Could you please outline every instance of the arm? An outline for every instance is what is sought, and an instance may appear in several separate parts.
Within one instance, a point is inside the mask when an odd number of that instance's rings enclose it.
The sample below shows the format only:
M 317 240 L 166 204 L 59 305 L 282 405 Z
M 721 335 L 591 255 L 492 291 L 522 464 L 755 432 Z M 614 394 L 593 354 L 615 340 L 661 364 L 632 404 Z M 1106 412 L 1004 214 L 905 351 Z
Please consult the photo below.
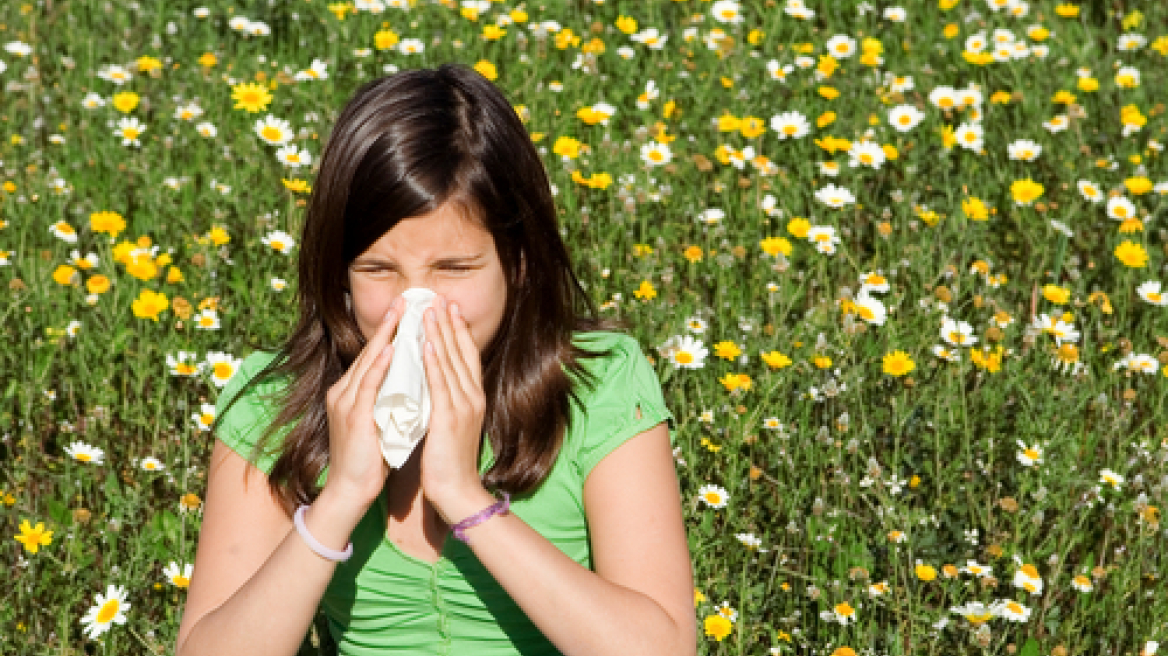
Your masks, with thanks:
M 692 607 L 693 581 L 677 481 L 667 427 L 663 423 L 632 438 L 604 458 L 590 473 L 584 485 L 584 500 L 592 541 L 594 572 L 579 565 L 515 515 L 498 516 L 466 531 L 476 556 L 539 629 L 565 656 L 626 656 L 630 654 L 681 656 L 696 654 L 696 622 Z M 494 501 L 488 493 L 476 491 L 465 496 L 453 514 L 466 517 Z
M 208 488 L 192 579 L 179 631 L 175 652 L 177 656 L 245 654 L 294 655 L 302 643 L 336 565 L 312 551 L 296 531 L 290 518 L 269 494 L 266 477 L 220 441 L 216 440 L 209 469 Z M 352 502 L 338 503 L 338 494 L 327 486 L 306 513 L 305 522 L 313 536 L 330 548 L 341 549 L 360 518 Z M 244 484 L 244 468 L 248 467 L 247 480 Z

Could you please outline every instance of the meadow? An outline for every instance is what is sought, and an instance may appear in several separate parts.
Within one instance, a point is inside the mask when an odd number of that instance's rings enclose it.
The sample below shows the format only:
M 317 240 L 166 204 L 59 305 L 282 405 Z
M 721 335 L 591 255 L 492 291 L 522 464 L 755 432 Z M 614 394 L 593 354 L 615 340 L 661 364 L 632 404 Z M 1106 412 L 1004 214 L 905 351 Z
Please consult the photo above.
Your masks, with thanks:
M 295 316 L 297 241 L 318 158 L 341 104 L 365 81 L 403 69 L 457 62 L 472 66 L 506 91 L 544 158 L 579 275 L 604 316 L 625 321 L 657 369 L 676 422 L 677 463 L 693 559 L 699 653 L 708 655 L 1153 654 L 1168 637 L 1168 528 L 1161 523 L 1168 477 L 1168 228 L 1164 227 L 1168 5 L 1154 1 L 884 0 L 649 0 L 189 2 L 44 0 L 0 5 L 0 391 L 0 654 L 162 654 L 173 648 L 195 551 L 217 395 L 247 354 L 277 344 Z

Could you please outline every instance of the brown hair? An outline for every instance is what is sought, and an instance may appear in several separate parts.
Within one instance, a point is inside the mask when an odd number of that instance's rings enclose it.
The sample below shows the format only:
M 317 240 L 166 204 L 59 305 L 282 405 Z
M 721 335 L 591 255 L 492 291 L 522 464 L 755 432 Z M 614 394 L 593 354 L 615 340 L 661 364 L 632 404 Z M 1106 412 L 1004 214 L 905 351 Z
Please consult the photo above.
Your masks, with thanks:
M 281 408 L 256 445 L 253 459 L 280 427 L 296 423 L 285 438 L 269 477 L 269 488 L 290 516 L 297 505 L 311 502 L 319 492 L 315 482 L 329 461 L 329 436 L 325 396 L 363 348 L 366 342 L 344 300 L 350 263 L 401 220 L 429 213 L 449 201 L 478 219 L 493 237 L 507 282 L 507 301 L 501 326 L 482 354 L 487 408 L 483 426 L 496 460 L 483 477 L 484 485 L 517 494 L 531 491 L 543 481 L 556 461 L 568 421 L 571 398 L 575 396 L 569 371 L 583 384 L 593 383 L 578 359 L 598 355 L 572 344 L 573 332 L 606 329 L 572 269 L 569 254 L 560 234 L 547 174 L 525 128 L 502 93 L 477 72 L 455 64 L 435 69 L 405 71 L 364 84 L 342 110 L 324 149 L 306 215 L 298 261 L 298 322 L 271 362 L 239 391 L 227 409 L 251 386 L 268 377 L 289 377 L 278 398 Z

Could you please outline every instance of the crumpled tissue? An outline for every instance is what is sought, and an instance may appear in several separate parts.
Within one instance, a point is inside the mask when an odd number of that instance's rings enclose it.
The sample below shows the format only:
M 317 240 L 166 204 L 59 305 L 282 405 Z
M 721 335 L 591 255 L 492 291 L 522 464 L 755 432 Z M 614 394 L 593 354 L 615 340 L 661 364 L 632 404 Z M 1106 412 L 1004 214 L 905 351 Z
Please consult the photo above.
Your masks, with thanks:
M 375 400 L 373 412 L 375 423 L 381 431 L 380 446 L 386 461 L 392 468 L 398 469 L 409 459 L 410 455 L 427 431 L 431 412 L 430 393 L 423 360 L 423 348 L 426 338 L 422 315 L 437 293 L 426 288 L 411 288 L 401 294 L 407 306 L 398 324 L 393 342 L 394 348 L 391 365 Z

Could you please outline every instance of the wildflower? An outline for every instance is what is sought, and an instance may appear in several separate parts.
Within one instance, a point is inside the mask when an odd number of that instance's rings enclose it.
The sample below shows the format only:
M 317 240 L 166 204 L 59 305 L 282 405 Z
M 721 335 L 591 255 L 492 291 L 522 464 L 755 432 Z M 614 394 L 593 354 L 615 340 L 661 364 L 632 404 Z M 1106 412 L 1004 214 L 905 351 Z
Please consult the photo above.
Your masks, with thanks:
M 193 574 L 193 565 L 188 563 L 181 566 L 176 562 L 172 562 L 164 569 L 163 573 L 171 584 L 178 588 L 188 588 Z
M 806 238 L 815 245 L 817 250 L 821 253 L 830 255 L 835 253 L 835 246 L 839 243 L 839 239 L 833 227 L 829 226 L 813 226 L 808 229 Z
M 752 381 L 749 375 L 742 373 L 738 374 L 728 373 L 718 380 L 730 392 L 735 392 L 740 389 L 746 391 L 750 390 L 752 386 Z
M 1019 603 L 1012 600 L 998 600 L 993 603 L 990 608 L 994 615 L 1000 617 L 1017 622 L 1026 622 L 1029 618 L 1031 613 L 1031 609 L 1024 606 Z
M 984 145 L 984 130 L 979 123 L 961 123 L 953 134 L 956 144 L 968 150 L 976 152 L 980 152 Z
M 1140 71 L 1134 67 L 1128 66 L 1123 66 L 1117 70 L 1114 79 L 1115 84 L 1120 88 L 1129 89 L 1140 86 Z
M 1084 575 L 1080 574 L 1073 577 L 1071 584 L 1072 587 L 1081 592 L 1090 592 L 1095 588 L 1090 578 Z
M 972 601 L 961 606 L 951 607 L 950 611 L 960 615 L 972 624 L 976 625 L 984 623 L 993 617 L 994 613 L 991 608 L 980 602 Z
M 281 146 L 287 143 L 293 138 L 294 134 L 290 123 L 286 120 L 267 115 L 267 116 L 255 122 L 255 130 L 258 136 L 265 142 L 270 145 Z
M 1016 455 L 1019 462 L 1024 466 L 1029 467 L 1042 462 L 1043 455 L 1041 447 L 1037 444 L 1028 446 L 1020 440 L 1016 440 L 1020 450 Z
M 277 230 L 269 232 L 266 236 L 262 238 L 262 242 L 277 252 L 286 255 L 290 254 L 291 250 L 295 246 L 295 242 L 291 235 L 282 231 Z
M 776 257 L 781 254 L 788 257 L 792 251 L 792 247 L 789 241 L 780 237 L 768 237 L 760 241 L 760 247 L 764 253 L 770 256 Z
M 1114 251 L 1115 257 L 1126 266 L 1132 268 L 1143 268 L 1147 266 L 1148 258 L 1148 254 L 1141 244 L 1125 241 L 1118 245 Z
M 291 168 L 297 168 L 311 165 L 312 159 L 311 155 L 306 149 L 302 149 L 293 144 L 287 144 L 278 149 L 276 155 L 277 159 L 283 164 Z
M 236 103 L 234 108 L 243 109 L 250 113 L 264 111 L 273 99 L 266 86 L 256 83 L 242 83 L 232 87 L 232 98 Z
M 767 62 L 767 69 L 768 73 L 772 79 L 781 82 L 786 82 L 788 76 L 793 70 L 793 66 L 789 65 L 782 65 L 776 60 L 771 60 Z
M 977 342 L 977 338 L 972 335 L 973 330 L 971 325 L 967 322 L 954 320 L 948 317 L 944 317 L 941 331 L 941 336 L 943 340 L 952 345 L 957 346 L 969 346 Z
M 1099 482 L 1109 485 L 1115 490 L 1119 490 L 1125 480 L 1123 476 L 1107 468 L 1100 470 L 1100 478 Z
M 960 358 L 959 354 L 955 351 L 940 345 L 934 345 L 932 349 L 933 354 L 940 359 L 952 362 L 957 362 Z
M 878 325 L 882 326 L 886 322 L 887 316 L 887 309 L 881 301 L 868 295 L 865 290 L 860 292 L 853 300 L 851 304 L 850 309 L 868 324 Z
M 212 124 L 208 122 L 200 122 L 195 128 L 199 135 L 205 138 L 214 138 L 217 134 L 217 128 Z
M 1024 564 L 1015 573 L 1013 581 L 1014 586 L 1025 590 L 1032 595 L 1036 595 L 1041 593 L 1043 585 L 1043 581 L 1036 568 L 1030 564 Z
M 215 310 L 207 308 L 194 317 L 193 322 L 197 329 L 208 330 L 218 330 L 220 327 L 219 317 Z
M 989 211 L 986 205 L 980 198 L 974 197 L 968 197 L 962 201 L 962 209 L 965 214 L 970 220 L 979 221 L 984 221 L 988 219 L 989 215 Z
M 1128 199 L 1122 196 L 1113 196 L 1107 199 L 1106 210 L 1109 218 L 1121 221 L 1135 217 L 1136 213 L 1135 205 Z
M 225 353 L 219 352 L 209 352 L 206 356 L 205 365 L 210 369 L 212 380 L 216 387 L 222 388 L 229 382 L 239 368 L 242 360 Z
M 90 216 L 90 229 L 94 232 L 101 232 L 110 235 L 111 239 L 115 239 L 126 227 L 125 219 L 118 213 L 110 211 L 93 212 Z
M 915 368 L 915 364 L 908 354 L 899 350 L 887 354 L 883 357 L 882 366 L 883 372 L 889 375 L 900 377 L 905 375 L 910 372 Z
M 925 114 L 912 105 L 904 104 L 895 107 L 888 112 L 888 121 L 891 126 L 898 131 L 903 133 L 911 130 L 917 126 L 924 118 Z
M 739 533 L 735 536 L 741 544 L 749 550 L 762 552 L 766 552 L 766 549 L 761 549 L 762 540 L 756 536 L 750 533 Z
M 1061 287 L 1051 284 L 1045 284 L 1042 289 L 1042 293 L 1044 298 L 1052 303 L 1060 305 L 1066 304 L 1070 299 L 1070 289 L 1065 287 Z
M 992 576 L 992 567 L 987 565 L 982 565 L 973 560 L 967 560 L 966 566 L 962 567 L 960 571 L 980 577 L 985 577 Z
M 298 72 L 293 76 L 296 81 L 311 81 L 324 80 L 328 79 L 327 63 L 322 60 L 314 58 L 309 68 Z
M 668 164 L 672 159 L 672 152 L 670 148 L 667 144 L 654 141 L 643 145 L 641 149 L 641 159 L 649 166 L 658 166 Z
M 187 512 L 197 511 L 201 508 L 202 502 L 198 495 L 191 493 L 186 493 L 179 499 L 179 512 L 185 515 Z
M 849 165 L 853 168 L 860 166 L 866 166 L 878 170 L 884 162 L 886 158 L 884 151 L 880 146 L 872 142 L 854 142 L 848 152 L 850 159 Z
M 135 117 L 127 117 L 119 119 L 114 134 L 122 138 L 122 145 L 127 146 L 141 146 L 139 138 L 148 127 Z
M 196 429 L 202 432 L 208 431 L 216 418 L 215 406 L 212 404 L 202 403 L 199 412 L 193 413 L 191 417 L 195 425 Z
M 714 345 L 714 350 L 715 356 L 727 360 L 732 360 L 741 355 L 742 351 L 736 344 L 730 341 L 723 341 Z
M 589 125 L 597 125 L 595 124 L 607 125 L 607 121 L 616 113 L 616 108 L 606 103 L 601 102 L 590 106 L 583 107 L 577 111 L 576 116 L 582 121 Z
M 94 605 L 88 611 L 81 621 L 85 626 L 83 631 L 89 639 L 94 640 L 103 633 L 109 630 L 113 624 L 125 624 L 127 620 L 125 613 L 131 606 L 127 601 L 124 587 L 110 584 L 105 594 L 98 594 Z
M 1100 188 L 1096 183 L 1086 180 L 1078 180 L 1077 187 L 1084 199 L 1096 203 L 1104 201 L 1104 194 Z
M 699 490 L 699 499 L 709 507 L 717 509 L 725 508 L 730 498 L 726 490 L 719 486 L 711 484 L 703 485 Z
M 97 447 L 75 440 L 72 444 L 64 449 L 65 453 L 80 462 L 90 463 L 96 465 L 102 465 L 104 461 L 104 451 Z
M 1150 355 L 1130 353 L 1113 365 L 1113 369 L 1120 369 L 1125 368 L 1133 372 L 1149 374 L 1155 374 L 1159 369 L 1159 361 Z
M 770 126 L 780 140 L 801 138 L 807 135 L 810 130 L 810 125 L 806 117 L 798 111 L 789 111 L 772 116 L 770 120 Z
M 1044 186 L 1028 178 L 1026 179 L 1014 181 L 1011 186 L 1011 193 L 1016 205 L 1023 206 L 1029 206 L 1044 194 Z
M 791 365 L 792 359 L 778 351 L 770 351 L 772 352 L 762 353 L 760 357 L 767 366 L 772 369 L 781 369 Z
M 830 207 L 838 209 L 851 204 L 855 204 L 855 198 L 847 188 L 837 186 L 832 184 L 829 184 L 815 192 L 816 198 L 821 202 Z
M 1161 283 L 1158 281 L 1147 281 L 1138 286 L 1135 292 L 1146 302 L 1154 305 L 1163 306 L 1168 305 L 1168 296 L 1161 291 Z
M 925 582 L 933 581 L 937 575 L 937 571 L 933 566 L 922 563 L 918 561 L 914 568 L 914 572 L 918 579 Z
M 140 99 L 139 95 L 131 91 L 115 93 L 111 98 L 111 102 L 116 109 L 121 112 L 127 114 L 138 106 Z
M 30 524 L 29 520 L 25 519 L 20 524 L 20 534 L 15 536 L 16 541 L 20 542 L 28 553 L 33 554 L 37 554 L 41 546 L 48 546 L 52 543 L 53 530 L 46 531 L 44 523 L 39 521 L 35 527 Z
M 657 291 L 650 281 L 646 280 L 643 280 L 638 289 L 634 291 L 634 296 L 639 299 L 644 300 L 651 300 L 657 296 Z
M 1073 324 L 1068 321 L 1064 321 L 1063 317 L 1054 317 L 1044 313 L 1035 318 L 1032 325 L 1042 332 L 1053 336 L 1057 346 L 1067 342 L 1077 342 L 1080 336 Z
M 1039 144 L 1031 140 L 1023 139 L 1012 141 L 1007 147 L 1010 160 L 1032 162 L 1041 154 L 1042 148 Z
M 171 375 L 178 376 L 194 376 L 201 372 L 201 364 L 196 361 L 196 354 L 187 352 L 180 351 L 177 356 L 169 354 L 167 354 L 166 359 L 167 367 Z
M 114 83 L 119 86 L 127 82 L 132 78 L 132 74 L 128 70 L 122 66 L 114 64 L 103 67 L 97 73 L 98 77 Z
M 157 322 L 158 320 L 158 315 L 169 307 L 169 300 L 165 294 L 159 293 L 145 288 L 132 303 L 132 310 L 135 316 L 139 318 L 147 318 Z
M 732 629 L 732 622 L 718 613 L 706 617 L 703 624 L 704 626 L 705 635 L 712 637 L 719 642 L 729 635 Z
M 158 459 L 150 456 L 141 459 L 139 466 L 146 471 L 163 471 L 165 467 Z

